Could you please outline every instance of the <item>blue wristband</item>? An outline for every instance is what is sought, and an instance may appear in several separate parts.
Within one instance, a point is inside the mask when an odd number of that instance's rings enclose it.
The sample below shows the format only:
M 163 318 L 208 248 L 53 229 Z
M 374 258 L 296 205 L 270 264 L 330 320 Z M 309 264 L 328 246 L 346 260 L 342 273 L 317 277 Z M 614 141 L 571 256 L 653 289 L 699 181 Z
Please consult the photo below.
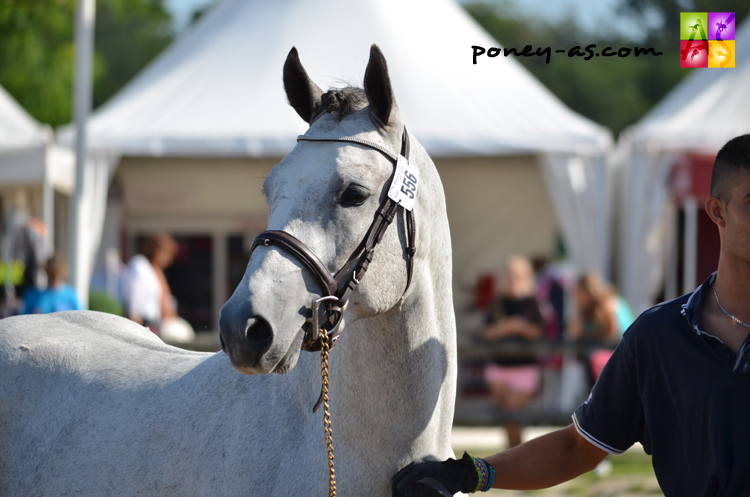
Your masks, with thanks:
M 484 462 L 489 472 L 489 477 L 487 483 L 481 490 L 482 492 L 486 492 L 490 490 L 492 487 L 494 483 L 495 477 L 495 472 L 494 468 L 490 464 L 485 461 Z

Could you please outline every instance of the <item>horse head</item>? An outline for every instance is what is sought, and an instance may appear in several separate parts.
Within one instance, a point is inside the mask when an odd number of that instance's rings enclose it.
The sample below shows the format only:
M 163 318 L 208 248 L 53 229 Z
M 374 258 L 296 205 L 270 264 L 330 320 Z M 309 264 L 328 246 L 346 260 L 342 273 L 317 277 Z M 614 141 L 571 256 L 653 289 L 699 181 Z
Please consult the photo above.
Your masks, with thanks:
M 394 170 L 394 163 L 375 148 L 350 142 L 302 140 L 267 176 L 263 189 L 268 204 L 268 229 L 286 232 L 305 244 L 328 271 L 338 279 L 350 277 L 353 270 L 347 263 L 361 245 L 387 193 L 389 182 Z M 282 247 L 262 243 L 254 250 L 242 281 L 221 311 L 220 324 L 222 347 L 235 369 L 246 374 L 284 373 L 293 368 L 299 358 L 313 301 L 324 294 L 320 281 L 308 267 Z M 290 104 L 310 126 L 304 137 L 312 138 L 355 137 L 399 154 L 404 127 L 392 89 L 385 58 L 377 46 L 372 45 L 363 88 L 332 89 L 325 93 L 309 78 L 294 47 L 288 55 L 283 72 L 284 87 Z M 384 235 L 369 266 L 368 275 L 351 295 L 342 312 L 342 327 L 359 319 L 379 314 L 391 309 L 402 297 L 407 283 L 407 260 L 402 219 L 397 219 Z M 416 162 L 430 160 L 420 147 Z

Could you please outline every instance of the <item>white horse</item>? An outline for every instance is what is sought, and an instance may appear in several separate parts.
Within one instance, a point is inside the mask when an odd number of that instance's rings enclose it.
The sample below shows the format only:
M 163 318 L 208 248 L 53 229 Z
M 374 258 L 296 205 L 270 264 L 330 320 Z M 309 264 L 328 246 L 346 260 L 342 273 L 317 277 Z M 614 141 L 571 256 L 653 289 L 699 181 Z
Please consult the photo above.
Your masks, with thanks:
M 70 312 L 0 320 L 0 495 L 25 496 L 217 496 L 258 495 L 269 496 L 326 495 L 328 487 L 322 412 L 311 412 L 320 392 L 320 355 L 300 350 L 310 302 L 322 293 L 312 273 L 286 250 L 263 245 L 254 251 L 242 281 L 222 310 L 220 326 L 225 353 L 211 354 L 188 352 L 164 344 L 143 327 L 121 318 L 93 312 Z M 344 309 L 344 330 L 331 354 L 331 402 L 338 494 L 342 496 L 390 496 L 390 478 L 412 459 L 451 457 L 450 434 L 454 406 L 456 371 L 455 326 L 451 292 L 451 249 L 443 189 L 435 167 L 423 148 L 412 137 L 410 162 L 420 169 L 419 188 L 414 209 L 418 222 L 413 280 L 405 295 L 407 271 L 403 217 L 396 219 L 379 244 L 369 270 Z M 287 232 L 304 241 L 331 271 L 340 269 L 361 242 L 387 189 L 394 165 L 374 148 L 351 143 L 302 141 L 271 172 L 263 185 L 269 208 L 269 227 Z M 284 84 L 292 107 L 311 125 L 305 136 L 342 136 L 363 138 L 398 153 L 404 125 L 392 92 L 385 59 L 373 45 L 362 89 L 323 92 L 309 79 L 293 48 L 284 67 Z

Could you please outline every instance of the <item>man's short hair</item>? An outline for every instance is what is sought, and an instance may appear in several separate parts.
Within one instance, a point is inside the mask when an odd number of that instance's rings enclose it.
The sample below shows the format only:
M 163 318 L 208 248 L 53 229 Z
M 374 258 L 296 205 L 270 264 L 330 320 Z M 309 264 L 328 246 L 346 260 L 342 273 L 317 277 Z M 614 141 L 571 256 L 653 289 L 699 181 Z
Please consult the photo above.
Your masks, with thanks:
M 732 139 L 724 145 L 717 155 L 713 167 L 711 179 L 711 195 L 720 199 L 726 202 L 730 202 L 733 180 L 737 172 L 744 170 L 750 173 L 750 134 L 745 134 Z

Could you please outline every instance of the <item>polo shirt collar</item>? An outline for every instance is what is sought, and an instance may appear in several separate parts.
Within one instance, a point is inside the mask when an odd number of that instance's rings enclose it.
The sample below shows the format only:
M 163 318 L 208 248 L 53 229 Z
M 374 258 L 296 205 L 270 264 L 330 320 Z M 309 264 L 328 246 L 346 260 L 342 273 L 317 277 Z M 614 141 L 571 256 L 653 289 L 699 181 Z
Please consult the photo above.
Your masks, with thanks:
M 729 349 L 723 341 L 717 337 L 707 332 L 702 328 L 701 321 L 701 308 L 702 302 L 708 292 L 711 292 L 711 287 L 714 283 L 716 278 L 716 272 L 714 272 L 691 294 L 686 303 L 682 305 L 681 314 L 685 317 L 692 329 L 697 335 L 706 337 L 717 341 L 727 348 L 727 353 L 729 353 Z M 734 374 L 746 374 L 750 373 L 750 338 L 747 338 L 743 343 L 736 357 L 732 370 Z
M 694 332 L 698 335 L 703 335 L 712 336 L 703 329 L 701 323 L 701 308 L 704 297 L 714 283 L 716 278 L 716 272 L 714 272 L 699 286 L 691 294 L 686 303 L 682 305 L 681 313 L 686 319 Z

